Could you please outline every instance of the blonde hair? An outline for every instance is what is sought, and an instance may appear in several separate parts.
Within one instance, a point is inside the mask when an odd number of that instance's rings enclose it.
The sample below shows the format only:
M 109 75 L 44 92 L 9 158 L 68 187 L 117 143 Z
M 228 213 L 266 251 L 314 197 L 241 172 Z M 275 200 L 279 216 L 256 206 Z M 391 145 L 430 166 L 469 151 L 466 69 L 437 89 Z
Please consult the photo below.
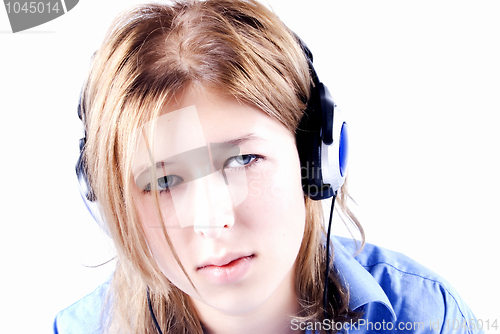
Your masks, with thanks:
M 218 0 L 196 1 L 178 1 L 172 4 L 149 4 L 137 6 L 121 14 L 113 23 L 102 45 L 96 53 L 82 96 L 87 140 L 84 153 L 87 164 L 90 184 L 102 209 L 102 214 L 117 251 L 117 267 L 112 280 L 107 302 L 110 308 L 105 325 L 109 332 L 156 333 L 148 307 L 146 294 L 149 288 L 153 309 L 163 333 L 202 333 L 201 323 L 188 297 L 167 279 L 160 270 L 150 252 L 132 197 L 131 165 L 134 144 L 131 136 L 137 128 L 158 116 L 163 105 L 179 91 L 191 85 L 223 89 L 237 99 L 260 109 L 279 121 L 294 133 L 303 114 L 310 92 L 311 80 L 305 56 L 295 37 L 275 14 L 254 0 Z M 325 249 L 322 240 L 324 233 L 321 204 L 305 197 L 306 223 L 303 241 L 296 262 L 296 295 L 302 307 L 301 319 L 323 320 L 323 301 Z M 328 311 L 332 320 L 345 321 L 357 316 L 348 308 L 348 293 L 333 270 L 330 278 Z M 364 243 L 361 225 L 347 207 L 347 192 L 345 184 L 337 197 L 337 207 L 359 228 Z

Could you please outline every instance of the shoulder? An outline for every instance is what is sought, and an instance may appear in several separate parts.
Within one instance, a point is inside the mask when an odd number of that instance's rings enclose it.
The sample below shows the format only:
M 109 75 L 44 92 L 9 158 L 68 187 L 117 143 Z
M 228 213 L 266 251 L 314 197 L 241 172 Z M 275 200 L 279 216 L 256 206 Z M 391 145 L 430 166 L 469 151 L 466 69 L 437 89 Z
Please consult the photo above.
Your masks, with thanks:
M 417 327 L 421 327 L 422 332 L 433 332 L 474 333 L 476 318 L 454 288 L 445 280 L 437 274 L 403 254 L 370 244 L 366 244 L 362 252 L 354 258 L 361 267 L 370 274 L 386 295 L 394 312 L 396 320 L 393 325 L 407 326 L 410 322 L 413 330 L 418 331 Z M 378 319 L 380 310 L 369 303 L 364 308 L 367 319 Z M 337 239 L 351 255 L 355 253 L 356 245 L 352 240 L 337 237 Z
M 109 282 L 106 282 L 98 287 L 92 292 L 67 308 L 58 313 L 54 322 L 54 333 L 57 334 L 95 334 L 102 333 L 102 327 L 101 322 L 103 306 L 109 287 Z

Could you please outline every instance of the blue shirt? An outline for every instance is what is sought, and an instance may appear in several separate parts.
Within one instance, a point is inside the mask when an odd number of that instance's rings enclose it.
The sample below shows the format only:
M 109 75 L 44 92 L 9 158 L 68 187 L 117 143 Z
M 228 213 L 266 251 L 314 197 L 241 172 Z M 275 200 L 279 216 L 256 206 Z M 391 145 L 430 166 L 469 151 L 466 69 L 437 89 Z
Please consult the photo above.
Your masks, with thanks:
M 472 312 L 450 285 L 436 274 L 402 254 L 369 244 L 366 244 L 362 252 L 354 258 L 355 244 L 350 238 L 333 237 L 334 255 L 334 264 L 350 293 L 349 307 L 354 310 L 361 310 L 365 313 L 358 323 L 334 323 L 327 319 L 322 322 L 298 322 L 292 319 L 291 328 L 297 330 L 306 330 L 306 334 L 312 334 L 321 329 L 337 328 L 342 333 L 386 333 L 399 331 L 417 333 L 485 333 L 478 329 L 478 324 Z M 106 282 L 90 294 L 61 312 L 57 315 L 54 324 L 54 333 L 67 334 L 101 334 L 100 317 L 103 302 L 110 284 Z

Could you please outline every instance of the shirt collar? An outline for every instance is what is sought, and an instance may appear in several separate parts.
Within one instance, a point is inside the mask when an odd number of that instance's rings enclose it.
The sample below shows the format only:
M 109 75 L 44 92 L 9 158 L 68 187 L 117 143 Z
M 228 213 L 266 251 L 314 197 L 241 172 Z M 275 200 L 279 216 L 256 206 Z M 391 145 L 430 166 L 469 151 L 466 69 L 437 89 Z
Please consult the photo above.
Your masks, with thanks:
M 331 237 L 334 251 L 334 267 L 338 272 L 343 281 L 344 286 L 349 290 L 350 299 L 349 304 L 350 309 L 355 310 L 360 308 L 369 303 L 377 303 L 380 307 L 384 307 L 390 312 L 393 322 L 397 319 L 391 303 L 382 288 L 369 272 L 360 265 L 346 248 L 339 241 L 336 237 Z

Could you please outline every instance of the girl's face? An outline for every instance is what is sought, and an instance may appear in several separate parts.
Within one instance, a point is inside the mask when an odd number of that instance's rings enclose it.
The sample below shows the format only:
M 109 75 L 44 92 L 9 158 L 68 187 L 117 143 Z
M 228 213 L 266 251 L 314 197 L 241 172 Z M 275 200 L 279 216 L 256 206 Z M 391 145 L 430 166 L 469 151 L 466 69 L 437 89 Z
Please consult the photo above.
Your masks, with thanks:
M 293 268 L 302 242 L 305 224 L 305 208 L 300 176 L 300 165 L 294 137 L 283 125 L 258 109 L 242 103 L 218 91 L 189 89 L 165 106 L 161 116 L 140 130 L 136 156 L 133 164 L 136 204 L 149 246 L 160 269 L 171 282 L 191 297 L 198 307 L 207 307 L 231 314 L 245 313 L 285 294 L 293 294 Z M 196 288 L 194 289 L 178 264 L 165 238 L 154 195 L 155 187 L 159 194 L 160 210 L 166 230 L 182 265 Z M 157 181 L 156 187 L 151 184 L 151 174 Z M 153 124 L 155 128 L 154 138 L 150 131 Z

